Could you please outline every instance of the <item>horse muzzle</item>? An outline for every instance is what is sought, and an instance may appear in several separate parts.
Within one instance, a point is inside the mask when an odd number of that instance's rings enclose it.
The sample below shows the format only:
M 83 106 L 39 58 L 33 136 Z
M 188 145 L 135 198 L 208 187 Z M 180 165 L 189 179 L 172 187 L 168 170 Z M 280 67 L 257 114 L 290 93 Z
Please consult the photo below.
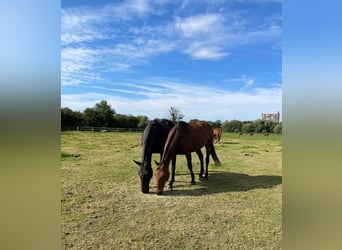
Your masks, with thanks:
M 149 193 L 149 187 L 142 187 L 142 190 L 141 188 L 142 193 L 146 194 Z

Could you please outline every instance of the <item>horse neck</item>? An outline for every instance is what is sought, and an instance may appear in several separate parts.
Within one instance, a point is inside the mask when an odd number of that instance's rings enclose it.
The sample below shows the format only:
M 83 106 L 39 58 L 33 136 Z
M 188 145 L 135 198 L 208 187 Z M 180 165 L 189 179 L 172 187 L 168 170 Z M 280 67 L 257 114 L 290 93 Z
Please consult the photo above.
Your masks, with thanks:
M 150 147 L 148 147 L 144 146 L 142 157 L 142 162 L 146 162 L 151 163 L 152 159 L 152 151 Z
M 156 127 L 155 122 L 151 122 L 146 128 L 142 139 L 143 148 L 142 157 L 142 162 L 147 161 L 145 162 L 151 163 L 153 150 L 153 146 L 152 144 L 155 140 L 155 131 Z
M 155 153 L 156 153 L 156 145 L 158 145 L 160 143 L 158 137 L 159 135 L 155 128 L 151 128 L 151 130 L 144 139 L 143 144 L 142 161 L 144 161 L 150 164 L 148 165 L 151 165 L 152 158 L 152 154 Z
M 166 167 L 168 167 L 172 158 L 176 155 L 177 147 L 175 141 L 176 135 L 175 137 L 176 132 L 174 130 L 171 135 L 170 133 L 168 137 L 168 138 L 165 144 L 162 156 L 161 162 L 163 162 L 164 163 Z
M 168 152 L 166 152 L 168 153 L 164 155 L 164 153 L 161 160 L 161 162 L 162 162 L 164 163 L 166 167 L 168 167 L 172 158 L 174 157 L 174 154 L 172 154 Z

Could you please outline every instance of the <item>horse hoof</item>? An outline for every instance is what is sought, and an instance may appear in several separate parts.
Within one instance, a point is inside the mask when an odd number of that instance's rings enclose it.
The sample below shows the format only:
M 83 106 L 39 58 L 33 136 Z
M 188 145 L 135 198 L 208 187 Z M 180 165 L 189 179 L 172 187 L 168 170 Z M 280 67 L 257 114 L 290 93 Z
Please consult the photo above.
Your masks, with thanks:
M 168 190 L 173 190 L 173 187 L 169 185 L 168 188 Z
M 196 182 L 191 182 L 191 185 L 196 185 Z
M 155 194 L 159 195 L 162 195 L 162 191 L 160 191 Z

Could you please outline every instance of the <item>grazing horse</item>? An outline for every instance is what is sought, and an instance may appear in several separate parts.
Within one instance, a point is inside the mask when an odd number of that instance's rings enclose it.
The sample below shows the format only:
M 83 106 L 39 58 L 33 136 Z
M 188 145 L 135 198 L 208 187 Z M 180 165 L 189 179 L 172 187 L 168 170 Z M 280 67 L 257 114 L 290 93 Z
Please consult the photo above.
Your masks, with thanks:
M 150 181 L 153 175 L 153 172 L 151 164 L 152 154 L 155 153 L 159 153 L 161 158 L 163 152 L 164 146 L 168 135 L 171 129 L 173 128 L 174 124 L 172 121 L 165 119 L 155 119 L 148 124 L 143 133 L 142 138 L 143 151 L 142 156 L 142 160 L 141 162 L 134 160 L 133 161 L 139 166 L 139 170 L 138 175 L 140 176 L 141 184 L 141 191 L 144 193 L 149 193 L 149 187 Z M 176 154 L 172 159 L 172 167 L 175 168 L 176 160 Z M 198 155 L 200 159 L 204 157 L 199 149 Z
M 187 123 L 181 121 L 171 129 L 171 130 L 166 141 L 162 157 L 160 163 L 156 162 L 157 166 L 156 173 L 156 180 L 157 194 L 162 194 L 163 189 L 165 184 L 169 178 L 169 168 L 170 160 L 174 158 L 178 154 L 186 154 L 187 163 L 191 174 L 191 184 L 195 184 L 195 178 L 192 169 L 191 152 L 196 152 L 197 154 L 204 145 L 206 149 L 206 170 L 204 178 L 208 179 L 208 171 L 209 155 L 211 154 L 216 165 L 220 165 L 220 162 L 216 154 L 213 143 L 213 130 L 207 122 L 199 121 Z M 169 186 L 172 190 L 172 185 L 174 181 L 175 171 L 175 167 L 173 164 L 172 169 L 172 174 Z M 201 152 L 199 156 L 201 163 L 201 170 L 199 175 L 202 179 L 203 171 L 203 156 Z
M 218 128 L 214 128 L 213 130 L 214 138 L 216 141 L 216 142 L 220 143 L 221 141 L 222 129 Z
M 142 156 L 142 161 L 140 162 L 133 160 L 139 167 L 139 171 L 138 173 L 140 177 L 141 181 L 141 190 L 144 194 L 149 192 L 149 187 L 150 181 L 153 175 L 153 172 L 151 164 L 152 154 L 154 153 L 158 153 L 162 156 L 164 146 L 168 135 L 170 131 L 174 126 L 174 124 L 172 121 L 165 119 L 155 119 L 148 124 L 143 133 L 142 138 L 143 151 Z M 176 157 L 172 157 L 172 166 L 176 165 L 175 164 Z

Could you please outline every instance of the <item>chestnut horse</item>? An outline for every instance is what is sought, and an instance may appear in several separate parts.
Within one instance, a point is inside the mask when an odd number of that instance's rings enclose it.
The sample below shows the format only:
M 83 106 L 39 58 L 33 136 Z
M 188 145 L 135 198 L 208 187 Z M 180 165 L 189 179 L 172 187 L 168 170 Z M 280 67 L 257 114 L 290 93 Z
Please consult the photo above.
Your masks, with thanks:
M 151 164 L 152 154 L 155 153 L 159 153 L 161 158 L 163 152 L 164 146 L 168 135 L 170 131 L 174 126 L 174 124 L 172 121 L 165 119 L 155 119 L 148 124 L 145 129 L 142 136 L 142 146 L 143 144 L 142 160 L 141 162 L 134 160 L 133 161 L 139 166 L 139 170 L 138 174 L 140 178 L 141 182 L 141 191 L 144 193 L 149 193 L 149 187 L 150 181 L 153 175 L 153 172 Z M 176 160 L 176 155 L 172 159 L 172 167 L 175 168 Z M 203 158 L 201 151 L 197 152 L 198 156 Z
M 221 141 L 222 129 L 218 128 L 214 128 L 213 130 L 214 138 L 216 141 L 216 142 L 220 143 Z
M 202 121 L 198 121 L 187 123 L 181 121 L 171 129 L 167 138 L 160 163 L 156 162 L 157 166 L 156 173 L 156 193 L 161 195 L 165 184 L 169 178 L 169 168 L 170 160 L 174 158 L 178 154 L 185 154 L 186 156 L 188 166 L 191 176 L 191 184 L 195 184 L 195 178 L 192 169 L 191 152 L 199 152 L 204 145 L 206 149 L 206 169 L 204 178 L 208 179 L 208 171 L 209 155 L 211 154 L 216 165 L 220 165 L 220 162 L 216 154 L 213 143 L 213 130 L 207 122 Z M 175 166 L 172 164 L 172 175 L 168 187 L 172 189 L 175 173 Z M 201 163 L 201 170 L 199 176 L 201 179 L 203 176 L 203 156 L 200 152 L 199 156 Z

